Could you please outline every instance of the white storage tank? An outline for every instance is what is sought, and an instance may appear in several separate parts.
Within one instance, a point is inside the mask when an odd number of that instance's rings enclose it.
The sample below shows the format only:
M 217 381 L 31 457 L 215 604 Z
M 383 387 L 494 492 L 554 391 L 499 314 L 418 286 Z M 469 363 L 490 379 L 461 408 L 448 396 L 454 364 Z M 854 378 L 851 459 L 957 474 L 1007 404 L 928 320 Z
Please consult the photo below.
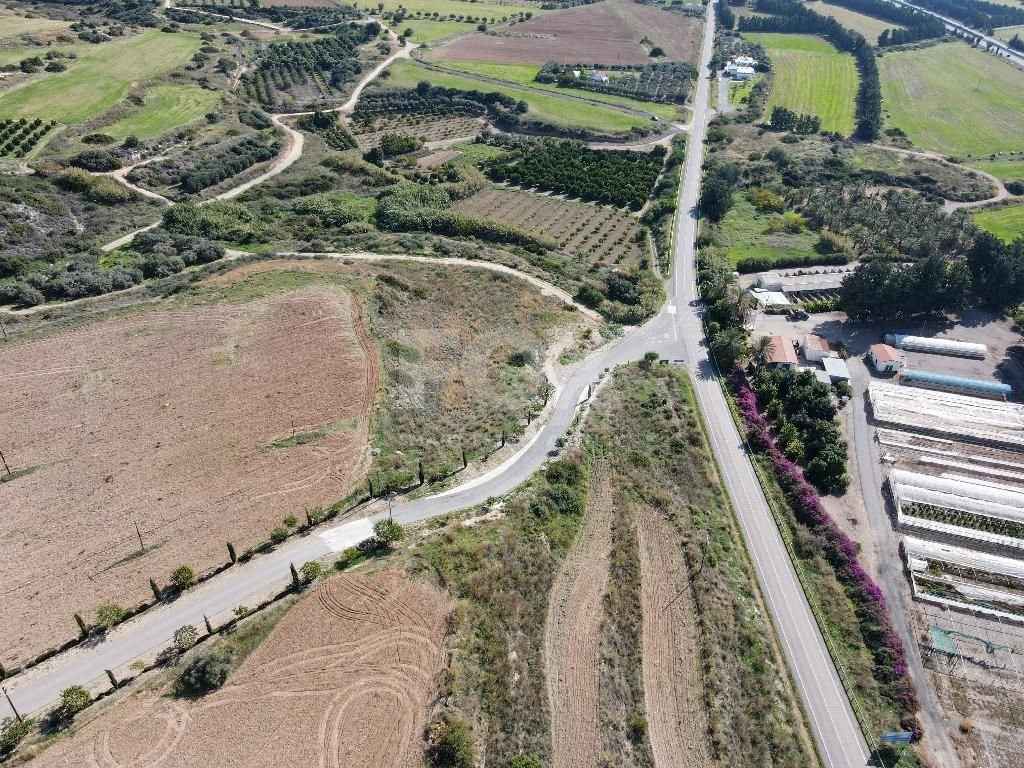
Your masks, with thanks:
M 886 343 L 904 350 L 911 351 L 960 357 L 983 359 L 987 354 L 987 348 L 985 344 L 898 334 L 886 334 L 885 339 Z

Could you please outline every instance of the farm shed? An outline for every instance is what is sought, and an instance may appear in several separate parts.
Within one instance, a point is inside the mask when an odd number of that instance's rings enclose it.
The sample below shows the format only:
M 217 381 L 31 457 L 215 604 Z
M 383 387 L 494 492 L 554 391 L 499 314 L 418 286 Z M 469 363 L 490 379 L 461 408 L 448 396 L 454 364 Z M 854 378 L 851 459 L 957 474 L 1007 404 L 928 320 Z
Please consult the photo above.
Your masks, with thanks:
M 831 383 L 836 383 L 842 381 L 849 381 L 850 375 L 848 367 L 845 361 L 837 357 L 824 357 L 821 361 L 827 373 Z
M 770 291 L 758 288 L 752 288 L 748 291 L 760 307 L 775 306 L 787 306 L 791 304 L 788 298 L 782 292 L 774 291 Z
M 808 361 L 815 362 L 820 362 L 826 357 L 836 357 L 835 353 L 832 349 L 827 340 L 822 337 L 812 334 L 805 334 L 802 343 L 803 354 Z
M 1006 383 L 967 378 L 917 370 L 905 370 L 901 377 L 902 383 L 909 385 L 965 394 L 1004 400 L 1012 394 L 1012 387 Z
M 903 359 L 899 352 L 894 348 L 886 344 L 874 344 L 869 348 L 868 355 L 869 360 L 876 371 L 883 372 L 899 372 L 903 365 Z
M 786 293 L 830 292 L 839 290 L 846 276 L 853 270 L 853 264 L 841 267 L 826 267 L 817 269 L 779 270 L 765 272 L 758 275 L 757 282 L 758 287 L 768 290 Z
M 797 368 L 798 360 L 792 341 L 789 337 L 779 335 L 770 337 L 770 344 L 765 354 L 765 365 L 770 368 L 791 370 Z
M 1024 451 L 1024 406 L 1017 404 L 935 390 L 901 386 L 882 382 L 872 382 L 869 386 L 869 398 L 874 419 L 878 422 L 898 429 L 1005 448 L 1015 451 Z
M 753 67 L 749 66 L 737 66 L 732 73 L 732 79 L 738 81 L 745 81 L 752 80 L 755 72 Z
M 952 356 L 982 359 L 987 355 L 987 348 L 984 344 L 900 334 L 886 334 L 885 343 L 909 351 Z
M 1024 490 L 954 474 L 935 476 L 894 469 L 889 475 L 888 481 L 897 512 L 897 522 L 904 526 L 941 534 L 948 534 L 987 543 L 1024 550 Z
M 904 556 L 910 573 L 915 597 L 933 602 L 964 608 L 1018 621 L 1024 619 L 1024 561 L 908 536 L 903 539 Z

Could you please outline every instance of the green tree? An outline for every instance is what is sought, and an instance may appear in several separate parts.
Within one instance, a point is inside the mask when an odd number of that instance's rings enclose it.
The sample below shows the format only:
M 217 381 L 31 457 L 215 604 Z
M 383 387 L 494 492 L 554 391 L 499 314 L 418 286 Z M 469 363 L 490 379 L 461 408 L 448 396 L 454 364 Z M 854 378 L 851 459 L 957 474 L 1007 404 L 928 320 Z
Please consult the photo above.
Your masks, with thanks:
M 650 371 L 658 361 L 660 357 L 659 353 L 654 351 L 648 351 L 644 356 L 639 363 L 640 368 L 645 371 Z
M 96 624 L 103 629 L 109 629 L 121 622 L 124 618 L 125 614 L 125 610 L 120 606 L 115 603 L 109 602 L 98 606 L 96 610 Z
M 390 519 L 384 518 L 376 522 L 373 526 L 374 536 L 387 547 L 404 538 L 405 534 L 404 528 L 399 524 Z
M 61 691 L 58 708 L 58 713 L 61 719 L 68 720 L 72 719 L 77 713 L 85 709 L 92 701 L 91 695 L 82 685 L 73 685 Z
M 508 765 L 508 768 L 545 768 L 543 762 L 539 759 L 532 755 L 519 755 L 512 760 Z
M 744 358 L 747 352 L 746 340 L 741 329 L 734 327 L 730 327 L 713 334 L 710 339 L 709 348 L 718 365 L 720 370 L 727 370 Z
M 705 180 L 701 193 L 699 205 L 702 214 L 711 220 L 716 222 L 721 220 L 731 208 L 733 188 L 731 184 L 715 174 Z
M 178 589 L 183 591 L 194 585 L 196 581 L 196 573 L 189 565 L 180 565 L 171 573 L 170 580 L 172 585 Z
M 469 727 L 460 720 L 452 720 L 444 725 L 437 741 L 431 751 L 431 763 L 434 768 L 473 768 L 475 761 L 473 742 Z

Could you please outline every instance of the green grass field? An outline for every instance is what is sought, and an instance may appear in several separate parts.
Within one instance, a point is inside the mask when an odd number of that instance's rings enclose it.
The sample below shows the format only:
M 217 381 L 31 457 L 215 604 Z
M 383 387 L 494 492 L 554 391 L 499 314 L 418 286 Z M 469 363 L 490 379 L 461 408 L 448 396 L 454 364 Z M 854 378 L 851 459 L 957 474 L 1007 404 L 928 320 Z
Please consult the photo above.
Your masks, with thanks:
M 879 61 L 884 108 L 888 115 L 887 125 L 904 130 L 910 139 L 920 147 L 950 155 L 978 155 L 1024 149 L 1024 73 L 991 56 L 961 43 L 945 43 L 916 50 L 886 53 Z
M 538 83 L 533 79 L 540 69 L 540 65 L 470 61 L 452 61 L 444 60 L 439 64 L 453 69 L 500 79 L 518 85 L 523 85 L 556 93 L 566 93 L 598 101 L 644 110 L 667 120 L 680 120 L 680 109 L 675 105 L 636 100 L 625 97 L 579 89 L 560 88 L 558 85 Z
M 483 2 L 471 2 L 464 0 L 384 0 L 384 6 L 387 11 L 395 10 L 400 6 L 406 9 L 408 15 L 413 15 L 417 10 L 428 14 L 436 12 L 441 15 L 460 15 L 500 19 L 504 17 L 526 13 L 531 13 L 535 16 L 544 12 L 538 7 L 511 5 Z
M 462 33 L 468 33 L 476 30 L 476 26 L 472 24 L 444 21 L 421 21 L 406 19 L 395 27 L 396 33 L 403 34 L 406 29 L 412 29 L 414 34 L 409 38 L 412 44 L 432 43 L 437 40 Z
M 123 98 L 133 82 L 141 82 L 166 72 L 186 62 L 200 48 L 200 38 L 186 33 L 165 33 L 151 29 L 130 38 L 92 46 L 81 52 L 66 72 L 43 75 L 22 86 L 0 95 L 0 119 L 10 117 L 37 117 L 67 124 L 79 123 L 107 110 Z
M 981 211 L 974 215 L 974 222 L 981 228 L 1008 242 L 1024 235 L 1024 203 L 999 208 Z
M 1002 40 L 1007 41 L 1011 40 L 1016 35 L 1017 35 L 1024 39 L 1024 25 L 1018 25 L 1020 26 L 1006 27 L 999 28 L 995 30 L 995 37 Z
M 807 7 L 823 15 L 831 16 L 841 23 L 844 27 L 855 30 L 864 36 L 870 44 L 875 45 L 879 36 L 885 29 L 902 28 L 901 25 L 891 23 L 838 6 L 817 0 L 807 3 Z
M 995 160 L 973 162 L 972 165 L 980 169 L 992 174 L 1005 181 L 1020 179 L 1024 179 L 1024 158 Z
M 24 35 L 34 35 L 51 36 L 66 31 L 70 26 L 70 22 L 39 17 L 31 18 L 25 18 L 20 16 L 3 14 L 0 18 L 0 42 L 14 40 Z
M 735 264 L 742 258 L 753 257 L 762 257 L 776 259 L 805 256 L 813 252 L 813 247 L 817 240 L 817 234 L 806 230 L 795 234 L 783 232 L 768 232 L 769 225 L 781 217 L 777 214 L 760 214 L 744 195 L 735 194 L 733 206 L 721 222 L 720 227 L 726 237 L 730 260 Z
M 220 94 L 192 85 L 159 85 L 146 90 L 144 105 L 131 115 L 100 130 L 120 141 L 132 134 L 143 141 L 156 138 L 176 128 L 187 124 L 200 118 L 215 107 L 220 102 Z
M 583 127 L 612 132 L 625 132 L 636 126 L 647 126 L 651 122 L 641 117 L 552 95 L 543 94 L 511 86 L 499 86 L 472 79 L 426 69 L 407 59 L 397 61 L 391 68 L 391 77 L 384 84 L 399 87 L 413 87 L 422 79 L 439 86 L 468 90 L 497 91 L 518 99 L 526 100 L 530 106 L 530 114 L 540 119 L 569 126 Z
M 858 80 L 854 59 L 851 55 L 838 52 L 832 45 L 820 38 L 806 35 L 759 33 L 744 36 L 764 47 L 772 62 L 775 80 L 766 108 L 766 116 L 776 104 L 798 112 L 816 115 L 821 119 L 822 129 L 848 135 L 853 132 L 855 125 L 855 102 Z

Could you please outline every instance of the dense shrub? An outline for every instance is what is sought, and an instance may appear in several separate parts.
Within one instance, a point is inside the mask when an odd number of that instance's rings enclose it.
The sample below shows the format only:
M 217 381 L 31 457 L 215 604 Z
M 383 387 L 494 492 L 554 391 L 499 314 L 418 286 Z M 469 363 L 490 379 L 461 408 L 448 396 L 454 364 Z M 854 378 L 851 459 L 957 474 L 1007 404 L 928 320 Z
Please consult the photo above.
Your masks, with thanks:
M 163 215 L 163 225 L 169 231 L 212 239 L 241 243 L 249 243 L 258 239 L 263 233 L 264 225 L 255 212 L 246 206 L 231 202 L 215 202 L 203 206 L 187 203 L 176 204 L 168 208 Z
M 190 695 L 201 695 L 221 687 L 227 679 L 232 669 L 232 654 L 226 650 L 214 650 L 196 656 L 187 662 L 177 682 L 177 689 L 181 694 Z
M 92 149 L 85 150 L 73 158 L 72 163 L 76 166 L 92 172 L 107 172 L 119 169 L 122 165 L 121 160 L 110 152 L 105 150 L 99 150 Z

